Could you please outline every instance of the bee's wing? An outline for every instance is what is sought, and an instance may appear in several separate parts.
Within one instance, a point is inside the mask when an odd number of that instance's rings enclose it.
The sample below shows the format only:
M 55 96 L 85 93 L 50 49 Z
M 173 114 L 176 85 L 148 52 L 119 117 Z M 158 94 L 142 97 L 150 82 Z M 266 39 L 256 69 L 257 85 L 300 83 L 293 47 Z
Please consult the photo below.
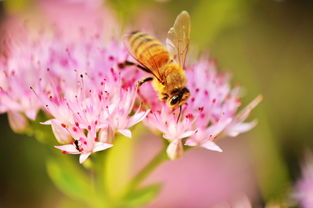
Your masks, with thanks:
M 125 44 L 128 51 L 133 58 L 143 66 L 146 70 L 143 71 L 145 71 L 152 74 L 156 79 L 162 83 L 163 83 L 162 80 L 163 80 L 160 72 L 159 71 L 160 66 L 153 56 L 149 49 L 146 50 L 145 57 L 141 59 L 136 56 L 134 52 L 129 43 L 129 40 L 131 35 L 129 34 L 128 34 L 124 36 L 124 44 Z M 145 60 L 150 60 L 149 62 Z
M 168 35 L 166 41 L 167 48 L 174 57 L 174 58 L 182 68 L 184 67 L 185 63 L 185 61 L 188 50 L 190 40 L 191 24 L 190 16 L 188 12 L 186 11 L 182 11 L 177 17 L 173 25 L 168 32 Z

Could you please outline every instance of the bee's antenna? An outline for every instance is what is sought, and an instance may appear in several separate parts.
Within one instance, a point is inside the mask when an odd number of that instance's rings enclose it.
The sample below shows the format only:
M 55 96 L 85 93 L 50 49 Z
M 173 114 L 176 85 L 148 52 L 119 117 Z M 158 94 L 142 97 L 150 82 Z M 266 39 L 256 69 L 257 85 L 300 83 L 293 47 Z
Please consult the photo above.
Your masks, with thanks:
M 182 106 L 180 104 L 180 106 L 179 110 L 180 108 L 177 120 L 177 124 L 178 123 L 182 110 Z

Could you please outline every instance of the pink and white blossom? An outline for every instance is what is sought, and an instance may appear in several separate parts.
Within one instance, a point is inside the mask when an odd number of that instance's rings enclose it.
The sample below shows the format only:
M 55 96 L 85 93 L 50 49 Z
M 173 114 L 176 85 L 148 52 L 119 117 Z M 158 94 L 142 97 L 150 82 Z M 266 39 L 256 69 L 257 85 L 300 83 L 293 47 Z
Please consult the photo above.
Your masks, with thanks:
M 65 145 L 56 147 L 66 153 L 73 154 L 81 154 L 79 162 L 83 162 L 91 153 L 111 147 L 117 132 L 131 138 L 131 132 L 129 128 L 133 126 L 144 119 L 149 110 L 145 111 L 138 110 L 130 116 L 133 111 L 134 103 L 137 96 L 137 91 L 134 85 L 125 86 L 119 73 L 118 60 L 124 58 L 126 51 L 121 45 L 115 44 L 108 45 L 101 48 L 97 43 L 97 38 L 92 42 L 66 48 L 68 56 L 62 57 L 56 56 L 49 64 L 49 70 L 46 71 L 49 75 L 46 81 L 52 89 L 48 91 L 43 91 L 33 88 L 34 93 L 41 101 L 45 111 L 49 113 L 53 118 L 43 124 L 50 124 L 57 140 Z M 111 49 L 118 47 L 125 53 L 120 57 L 110 53 Z M 62 65 L 59 59 L 66 60 L 67 65 Z M 61 54 L 63 47 L 57 53 L 58 48 L 54 54 Z M 88 54 L 92 52 L 92 57 Z
M 95 152 L 104 150 L 113 146 L 112 144 L 105 143 L 97 141 L 96 132 L 97 131 L 93 128 L 88 130 L 87 137 L 82 130 L 78 128 L 77 132 L 73 130 L 73 131 L 72 135 L 74 139 L 74 141 L 72 144 L 68 144 L 60 146 L 54 146 L 59 149 L 64 153 L 67 154 L 80 154 L 80 158 L 79 159 L 80 163 L 83 163 L 91 154 Z
M 261 101 L 262 97 L 260 95 L 245 108 L 241 112 L 237 114 L 238 107 L 240 106 L 239 95 L 239 87 L 231 89 L 229 82 L 230 75 L 218 73 L 214 61 L 203 58 L 198 63 L 186 69 L 187 78 L 188 82 L 187 86 L 191 93 L 191 97 L 182 108 L 182 112 L 178 121 L 179 109 L 173 110 L 169 110 L 165 103 L 156 100 L 156 95 L 153 89 L 149 86 L 141 90 L 142 101 L 151 106 L 152 110 L 145 121 L 146 125 L 153 129 L 156 129 L 163 133 L 163 137 L 170 142 L 167 152 L 170 158 L 175 159 L 182 155 L 183 149 L 182 144 L 194 147 L 196 146 L 219 152 L 223 150 L 215 143 L 215 139 L 221 135 L 235 136 L 249 130 L 255 126 L 256 122 L 244 123 L 253 108 Z
M 67 23 L 74 21 L 70 28 L 75 37 L 67 36 L 69 28 L 58 22 L 65 19 L 58 19 L 54 14 L 49 17 L 51 28 L 36 28 L 37 30 L 30 30 L 25 23 L 16 18 L 10 29 L 4 42 L 7 44 L 6 53 L 1 57 L 0 76 L 0 107 L 1 113 L 8 113 L 11 126 L 13 130 L 20 132 L 24 130 L 28 123 L 26 117 L 34 120 L 39 110 L 44 111 L 50 119 L 42 124 L 50 125 L 57 140 L 63 146 L 55 146 L 65 153 L 74 154 L 81 154 L 79 162 L 84 162 L 90 154 L 111 147 L 116 133 L 120 133 L 128 137 L 132 137 L 130 128 L 145 118 L 149 111 L 144 111 L 137 109 L 134 113 L 134 104 L 137 96 L 137 92 L 133 80 L 127 80 L 127 71 L 123 72 L 118 66 L 119 63 L 125 61 L 129 55 L 123 44 L 111 39 L 113 34 L 103 30 L 111 31 L 108 25 L 102 24 L 109 20 L 108 16 L 102 15 L 99 8 L 93 7 L 85 10 L 91 24 L 81 25 L 74 17 L 66 18 Z M 80 8 L 81 3 L 77 3 L 70 11 L 76 14 L 79 10 L 75 7 Z M 57 11 L 48 6 L 48 15 Z M 104 44 L 103 40 L 110 38 L 110 42 Z M 90 14 L 95 14 L 91 19 Z

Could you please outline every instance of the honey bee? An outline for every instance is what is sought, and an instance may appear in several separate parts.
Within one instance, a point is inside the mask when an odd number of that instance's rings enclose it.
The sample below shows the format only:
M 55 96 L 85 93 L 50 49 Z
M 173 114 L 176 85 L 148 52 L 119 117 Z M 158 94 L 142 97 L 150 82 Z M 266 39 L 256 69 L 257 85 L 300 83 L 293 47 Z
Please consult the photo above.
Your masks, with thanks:
M 137 64 L 127 61 L 123 64 L 128 65 L 135 65 L 139 68 L 152 75 L 138 82 L 139 86 L 148 81 L 153 81 L 153 87 L 157 92 L 160 100 L 165 101 L 170 108 L 174 109 L 180 107 L 181 112 L 181 106 L 187 101 L 190 96 L 190 92 L 186 87 L 186 77 L 184 69 L 185 61 L 189 45 L 190 39 L 191 22 L 189 13 L 186 11 L 182 11 L 177 17 L 174 23 L 173 27 L 171 27 L 168 33 L 166 43 L 166 47 L 164 47 L 162 43 L 153 37 L 143 32 L 137 31 L 132 32 L 126 36 L 125 41 L 128 50 L 132 56 L 139 64 Z

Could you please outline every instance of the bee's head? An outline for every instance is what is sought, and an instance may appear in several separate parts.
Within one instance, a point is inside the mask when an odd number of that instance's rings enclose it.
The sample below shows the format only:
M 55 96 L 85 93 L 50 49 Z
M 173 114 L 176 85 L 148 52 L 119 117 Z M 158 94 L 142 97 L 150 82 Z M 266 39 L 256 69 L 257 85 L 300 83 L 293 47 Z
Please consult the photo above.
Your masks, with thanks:
M 171 93 L 169 98 L 167 102 L 168 106 L 172 107 L 170 108 L 175 108 L 180 106 L 184 104 L 188 99 L 190 95 L 190 94 L 189 90 L 185 87 L 184 88 L 178 89 L 173 90 Z

